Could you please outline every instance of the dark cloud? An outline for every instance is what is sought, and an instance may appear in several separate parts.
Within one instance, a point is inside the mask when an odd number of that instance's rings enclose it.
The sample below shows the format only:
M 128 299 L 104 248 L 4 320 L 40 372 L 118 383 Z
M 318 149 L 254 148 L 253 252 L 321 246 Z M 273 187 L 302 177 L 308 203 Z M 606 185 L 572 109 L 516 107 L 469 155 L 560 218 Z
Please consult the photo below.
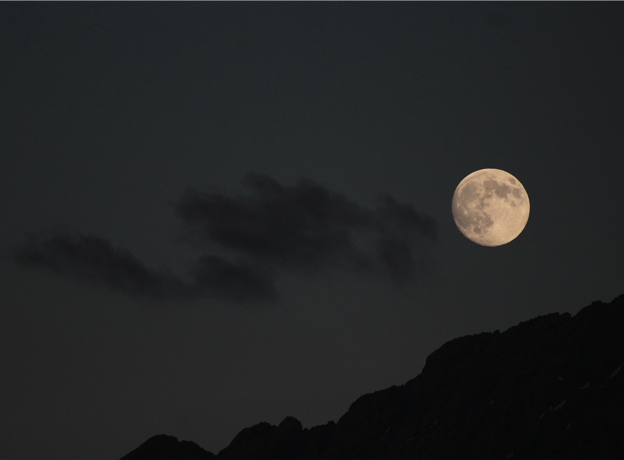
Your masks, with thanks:
M 88 280 L 102 283 L 130 294 L 151 294 L 164 295 L 169 292 L 176 290 L 176 281 L 169 276 L 155 273 L 147 269 L 141 262 L 128 252 L 114 248 L 109 242 L 102 238 L 86 236 L 74 236 L 67 234 L 46 237 L 38 237 L 34 235 L 30 235 L 29 241 L 16 252 L 16 260 L 22 265 L 28 267 L 42 267 L 57 273 L 66 274 Z
M 394 234 L 396 237 L 406 241 L 412 241 L 418 238 L 422 238 L 429 239 L 433 241 L 437 241 L 437 224 L 432 218 L 416 211 L 411 204 L 397 202 L 388 194 L 380 194 L 379 199 L 380 204 L 377 210 L 377 229 L 382 235 Z
M 372 219 L 371 213 L 343 196 L 329 191 L 309 181 L 301 180 L 295 187 L 285 187 L 265 175 L 248 174 L 242 183 L 251 190 L 251 195 L 232 197 L 219 192 L 203 192 L 188 190 L 177 204 L 176 209 L 178 216 L 188 224 L 200 229 L 199 238 L 217 244 L 230 251 L 277 265 L 292 268 L 315 269 L 327 264 L 354 263 L 355 249 L 351 237 L 352 229 L 369 227 Z
M 309 180 L 300 180 L 294 187 L 283 186 L 267 176 L 249 172 L 242 183 L 252 193 L 245 195 L 232 196 L 218 191 L 208 192 L 188 190 L 176 205 L 176 213 L 190 227 L 196 230 L 195 235 L 198 239 L 211 243 L 244 257 L 265 262 L 277 267 L 316 271 L 332 265 L 353 270 L 384 270 L 395 279 L 404 281 L 416 278 L 417 265 L 414 260 L 413 247 L 422 245 L 422 241 L 435 241 L 437 237 L 437 224 L 432 218 L 416 211 L 412 205 L 396 202 L 390 195 L 381 194 L 376 209 L 366 208 Z
M 15 252 L 16 260 L 24 267 L 37 267 L 102 284 L 129 294 L 162 298 L 197 297 L 218 298 L 230 301 L 269 300 L 278 299 L 272 276 L 282 269 L 306 274 L 318 272 L 331 267 L 357 272 L 384 274 L 401 283 L 414 281 L 422 271 L 428 257 L 423 249 L 427 243 L 437 240 L 437 225 L 433 219 L 415 210 L 412 205 L 397 202 L 390 195 L 381 194 L 373 210 L 362 206 L 309 180 L 301 180 L 293 187 L 284 186 L 267 176 L 249 172 L 242 184 L 251 192 L 245 195 L 231 195 L 219 191 L 203 192 L 189 189 L 175 205 L 175 212 L 186 225 L 192 238 L 229 254 L 230 258 L 214 255 L 205 255 L 197 260 L 189 272 L 191 281 L 185 281 L 166 271 L 158 272 L 148 268 L 128 251 L 117 248 L 103 238 L 65 233 L 48 236 L 32 236 Z
M 32 268 L 45 268 L 53 272 L 97 283 L 133 295 L 160 298 L 182 298 L 197 297 L 218 298 L 235 301 L 266 299 L 271 300 L 275 298 L 275 291 L 269 277 L 243 263 L 238 265 L 216 256 L 205 257 L 200 259 L 191 270 L 192 282 L 186 282 L 166 272 L 157 272 L 149 269 L 141 262 L 127 251 L 116 248 L 108 241 L 99 237 L 65 234 L 46 237 L 30 235 L 28 241 L 15 252 L 16 262 L 22 266 Z

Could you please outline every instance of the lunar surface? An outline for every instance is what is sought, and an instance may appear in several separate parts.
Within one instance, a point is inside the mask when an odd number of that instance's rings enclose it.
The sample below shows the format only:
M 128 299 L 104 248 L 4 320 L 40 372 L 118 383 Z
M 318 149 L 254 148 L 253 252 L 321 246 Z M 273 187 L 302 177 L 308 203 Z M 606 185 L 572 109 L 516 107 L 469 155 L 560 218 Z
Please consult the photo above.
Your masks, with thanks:
M 524 229 L 528 220 L 530 208 L 529 199 L 526 191 L 520 181 L 510 174 L 504 171 L 496 169 L 484 169 L 472 173 L 463 179 L 457 187 L 452 200 L 452 211 L 455 222 L 460 231 L 470 240 L 480 245 L 493 247 L 508 243 L 516 238 Z

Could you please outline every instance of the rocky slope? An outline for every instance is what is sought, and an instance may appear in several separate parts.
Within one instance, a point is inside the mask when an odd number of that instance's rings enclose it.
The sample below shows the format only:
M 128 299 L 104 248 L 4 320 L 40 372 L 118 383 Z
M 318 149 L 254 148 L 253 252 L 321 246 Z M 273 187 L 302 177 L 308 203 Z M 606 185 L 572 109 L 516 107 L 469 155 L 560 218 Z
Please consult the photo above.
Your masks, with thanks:
M 624 294 L 608 304 L 595 302 L 575 315 L 553 313 L 524 322 L 503 332 L 485 333 L 458 338 L 448 342 L 429 356 L 422 373 L 402 386 L 396 386 L 360 397 L 337 422 L 306 429 L 294 417 L 288 417 L 278 426 L 262 423 L 243 430 L 217 455 L 216 459 L 357 458 L 624 458 L 624 309 Z M 212 454 L 201 449 L 192 451 L 182 442 L 179 450 L 162 450 L 155 442 L 150 450 L 148 445 L 156 436 L 123 458 L 210 458 Z
M 178 441 L 174 436 L 168 436 L 163 434 L 154 436 L 149 439 L 139 447 L 123 457 L 123 459 L 150 459 L 154 460 L 179 459 L 211 459 L 215 458 L 214 454 L 205 450 L 193 442 L 187 441 Z

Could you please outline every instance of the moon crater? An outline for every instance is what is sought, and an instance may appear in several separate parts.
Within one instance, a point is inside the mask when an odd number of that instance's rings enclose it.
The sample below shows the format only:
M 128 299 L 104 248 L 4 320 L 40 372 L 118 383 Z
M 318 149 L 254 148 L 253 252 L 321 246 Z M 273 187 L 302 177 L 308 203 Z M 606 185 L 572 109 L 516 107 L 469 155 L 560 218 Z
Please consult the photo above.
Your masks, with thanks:
M 461 232 L 469 239 L 478 244 L 486 246 L 498 246 L 508 243 L 516 238 L 523 230 L 528 220 L 530 208 L 528 195 L 520 182 L 512 175 L 504 171 L 496 169 L 483 169 L 469 175 L 461 181 L 455 191 L 452 202 L 452 211 L 455 222 Z

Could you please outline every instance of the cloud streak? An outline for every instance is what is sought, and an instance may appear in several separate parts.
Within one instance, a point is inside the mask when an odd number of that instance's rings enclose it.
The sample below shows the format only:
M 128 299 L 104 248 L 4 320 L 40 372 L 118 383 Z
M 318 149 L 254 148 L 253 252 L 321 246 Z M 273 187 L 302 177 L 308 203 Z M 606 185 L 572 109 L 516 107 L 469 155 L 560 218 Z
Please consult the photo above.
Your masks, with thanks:
M 174 210 L 187 229 L 190 242 L 217 248 L 227 256 L 204 254 L 189 269 L 190 281 L 186 281 L 167 272 L 151 270 L 127 250 L 117 248 L 103 238 L 65 233 L 48 236 L 31 236 L 15 252 L 16 261 L 23 267 L 39 268 L 104 285 L 131 295 L 161 298 L 215 298 L 237 302 L 256 300 L 276 301 L 278 297 L 274 278 L 284 271 L 308 275 L 335 268 L 357 273 L 365 272 L 389 277 L 399 283 L 414 282 L 429 262 L 424 247 L 437 240 L 437 224 L 432 218 L 415 210 L 412 205 L 398 202 L 388 194 L 379 195 L 376 206 L 367 208 L 310 180 L 300 180 L 293 186 L 285 186 L 265 175 L 250 173 L 242 180 L 248 194 L 234 195 L 218 191 L 206 192 L 188 189 L 174 205 Z
M 191 228 L 195 229 L 196 238 L 249 258 L 262 260 L 275 266 L 289 269 L 320 270 L 331 265 L 351 269 L 384 268 L 394 278 L 409 278 L 415 276 L 412 245 L 437 240 L 437 225 L 433 219 L 415 210 L 411 205 L 396 202 L 390 195 L 380 194 L 376 209 L 366 208 L 309 180 L 301 180 L 293 187 L 284 186 L 267 176 L 249 173 L 242 183 L 252 192 L 246 195 L 232 196 L 219 192 L 202 192 L 188 189 L 175 207 L 177 215 Z M 362 237 L 369 242 L 368 246 L 356 244 Z M 400 263 L 398 253 L 399 247 L 405 252 Z M 370 254 L 376 245 L 377 254 Z
M 236 264 L 217 256 L 206 256 L 199 259 L 190 270 L 192 281 L 187 282 L 167 272 L 157 272 L 148 268 L 128 251 L 116 248 L 109 242 L 103 238 L 65 233 L 46 238 L 33 235 L 15 253 L 16 262 L 21 266 L 27 268 L 43 268 L 55 273 L 60 274 L 106 286 L 133 296 L 169 299 L 170 298 L 216 298 L 238 302 L 250 300 L 276 300 L 276 294 L 271 277 L 245 263 Z

